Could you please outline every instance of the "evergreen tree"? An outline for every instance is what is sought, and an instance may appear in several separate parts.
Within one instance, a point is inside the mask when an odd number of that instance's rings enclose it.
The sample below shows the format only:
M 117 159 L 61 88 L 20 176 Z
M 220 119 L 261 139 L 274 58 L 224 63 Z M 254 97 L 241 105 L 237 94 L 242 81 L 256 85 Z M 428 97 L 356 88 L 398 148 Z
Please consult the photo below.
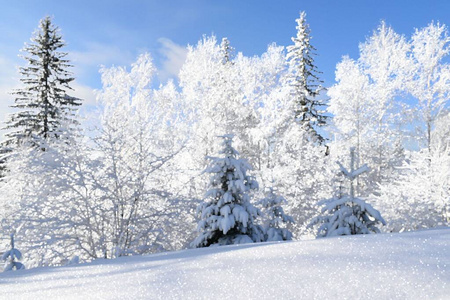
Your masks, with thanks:
M 286 228 L 286 223 L 294 223 L 293 218 L 285 213 L 283 207 L 281 206 L 283 203 L 287 203 L 286 199 L 281 196 L 275 194 L 273 188 L 269 188 L 265 198 L 259 201 L 259 204 L 263 207 L 263 211 L 266 218 L 265 227 L 265 241 L 275 241 L 292 240 L 292 234 L 290 230 Z
M 201 212 L 201 219 L 198 224 L 198 230 L 200 234 L 192 243 L 192 247 L 207 247 L 214 244 L 224 245 L 257 242 L 261 242 L 264 238 L 262 229 L 253 222 L 261 212 L 251 204 L 249 193 L 258 187 L 257 182 L 247 175 L 247 171 L 250 167 L 245 160 L 238 158 L 238 153 L 232 146 L 233 135 L 223 135 L 223 148 L 220 152 L 224 157 L 214 157 L 210 158 L 211 162 L 206 172 L 211 174 L 210 182 L 210 186 L 205 196 L 210 201 L 205 201 L 198 207 L 198 211 Z
M 231 63 L 232 65 L 233 61 L 232 63 L 234 49 L 230 44 L 228 38 L 224 37 L 222 40 L 222 41 L 220 46 L 223 57 L 222 63 L 224 64 Z
M 321 224 L 318 230 L 318 236 L 325 237 L 331 236 L 363 234 L 376 233 L 380 232 L 376 225 L 380 223 L 386 226 L 386 223 L 377 210 L 363 200 L 355 197 L 355 191 L 354 180 L 361 174 L 369 170 L 366 164 L 356 170 L 354 169 L 355 157 L 355 148 L 351 148 L 351 170 L 347 171 L 338 161 L 342 174 L 350 181 L 350 194 L 342 197 L 341 193 L 331 199 L 320 201 L 317 205 L 323 205 L 322 213 L 327 214 L 324 216 L 318 216 L 311 221 L 310 226 Z
M 309 27 L 306 21 L 306 12 L 300 12 L 300 18 L 296 19 L 297 25 L 297 36 L 291 38 L 294 44 L 287 47 L 287 60 L 289 68 L 289 73 L 287 78 L 287 82 L 291 88 L 291 94 L 294 98 L 294 110 L 296 121 L 300 123 L 310 135 L 312 140 L 320 143 L 324 143 L 324 138 L 317 132 L 315 126 L 322 126 L 326 124 L 327 117 L 319 108 L 325 105 L 318 97 L 321 90 L 321 81 L 318 76 L 319 72 L 314 63 L 315 48 L 310 43 L 311 36 Z
M 16 270 L 25 269 L 24 265 L 18 261 L 22 258 L 22 255 L 20 251 L 14 247 L 14 234 L 11 234 L 10 239 L 11 237 L 11 249 L 3 254 L 2 259 L 5 263 L 4 271 L 10 271 L 15 269 Z
M 67 53 L 57 51 L 65 45 L 58 28 L 52 24 L 50 17 L 46 17 L 40 21 L 39 29 L 31 39 L 31 43 L 26 45 L 22 51 L 29 53 L 22 57 L 28 62 L 27 66 L 20 68 L 20 74 L 24 76 L 21 80 L 25 84 L 23 88 L 12 92 L 16 95 L 15 103 L 12 107 L 19 111 L 12 114 L 7 122 L 6 130 L 11 128 L 11 132 L 7 133 L 5 144 L 9 146 L 20 144 L 25 139 L 30 139 L 33 145 L 40 145 L 39 139 L 59 138 L 64 128 L 78 123 L 74 118 L 74 107 L 81 105 L 80 99 L 67 95 L 66 91 L 72 89 L 69 85 L 74 79 L 71 72 L 66 70 L 71 66 L 66 58 Z

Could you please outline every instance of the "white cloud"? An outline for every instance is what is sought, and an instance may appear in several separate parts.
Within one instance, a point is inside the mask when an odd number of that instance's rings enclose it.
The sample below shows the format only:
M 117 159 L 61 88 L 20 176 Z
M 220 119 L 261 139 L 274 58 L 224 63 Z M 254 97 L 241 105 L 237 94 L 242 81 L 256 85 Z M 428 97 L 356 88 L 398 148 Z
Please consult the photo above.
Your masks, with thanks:
M 131 53 L 127 51 L 122 51 L 119 47 L 111 45 L 96 43 L 86 43 L 83 51 L 71 51 L 68 58 L 70 59 L 75 68 L 75 73 L 77 77 L 82 77 L 88 75 L 97 74 L 101 65 L 129 65 L 134 59 Z
M 169 78 L 177 78 L 180 70 L 186 59 L 187 51 L 187 47 L 179 45 L 175 43 L 169 39 L 165 38 L 159 38 L 158 41 L 162 46 L 159 51 L 165 58 L 162 64 L 162 68 L 159 72 L 159 78 L 161 82 L 165 81 Z
M 67 94 L 69 94 L 74 97 L 76 97 L 82 99 L 82 102 L 83 106 L 95 106 L 96 104 L 96 96 L 93 88 L 90 87 L 86 85 L 82 85 L 75 82 L 70 86 L 74 89 Z

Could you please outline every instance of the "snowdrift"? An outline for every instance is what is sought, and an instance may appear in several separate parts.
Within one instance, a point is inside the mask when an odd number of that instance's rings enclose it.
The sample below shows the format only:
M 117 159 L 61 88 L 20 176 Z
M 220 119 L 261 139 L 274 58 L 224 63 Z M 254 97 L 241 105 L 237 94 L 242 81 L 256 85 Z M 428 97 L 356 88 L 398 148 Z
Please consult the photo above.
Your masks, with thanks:
M 64 267 L 42 268 L 0 273 L 0 299 L 210 299 L 418 299 L 450 299 L 450 228 L 407 233 L 349 236 L 297 242 L 265 243 L 205 248 L 137 257 L 126 257 L 113 260 L 100 260 L 90 263 Z

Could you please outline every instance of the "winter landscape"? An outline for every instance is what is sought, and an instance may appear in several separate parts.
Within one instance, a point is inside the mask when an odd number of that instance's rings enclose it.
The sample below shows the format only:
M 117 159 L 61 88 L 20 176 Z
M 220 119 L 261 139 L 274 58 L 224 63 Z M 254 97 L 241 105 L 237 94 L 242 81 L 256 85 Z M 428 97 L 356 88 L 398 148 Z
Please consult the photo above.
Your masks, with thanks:
M 17 4 L 5 4 L 0 16 L 0 44 L 6 44 L 0 52 L 0 116 L 3 120 L 0 148 L 0 252 L 4 265 L 0 278 L 0 299 L 283 299 L 450 299 L 450 41 L 446 1 L 434 1 L 411 8 L 406 1 L 371 3 L 321 5 L 291 1 L 281 4 L 250 1 L 246 4 L 174 1 L 172 5 L 137 1 L 126 4 L 112 1 L 106 8 L 101 1 L 90 3 L 90 9 L 48 1 L 39 7 L 32 0 Z M 16 16 L 25 15 L 31 20 L 17 24 Z M 253 25 L 263 20 L 259 32 Z M 8 32 L 11 22 L 18 25 Z

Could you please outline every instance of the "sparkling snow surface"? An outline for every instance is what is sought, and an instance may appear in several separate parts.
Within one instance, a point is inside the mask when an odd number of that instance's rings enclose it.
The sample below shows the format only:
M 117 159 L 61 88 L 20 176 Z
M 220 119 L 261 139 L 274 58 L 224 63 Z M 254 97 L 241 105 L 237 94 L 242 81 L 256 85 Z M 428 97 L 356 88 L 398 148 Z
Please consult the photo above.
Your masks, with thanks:
M 0 299 L 210 299 L 450 299 L 450 228 L 409 233 L 338 237 L 307 241 L 253 244 L 197 249 L 139 257 L 130 257 L 111 260 L 98 260 L 92 263 L 67 267 L 39 268 L 14 272 L 0 273 Z

